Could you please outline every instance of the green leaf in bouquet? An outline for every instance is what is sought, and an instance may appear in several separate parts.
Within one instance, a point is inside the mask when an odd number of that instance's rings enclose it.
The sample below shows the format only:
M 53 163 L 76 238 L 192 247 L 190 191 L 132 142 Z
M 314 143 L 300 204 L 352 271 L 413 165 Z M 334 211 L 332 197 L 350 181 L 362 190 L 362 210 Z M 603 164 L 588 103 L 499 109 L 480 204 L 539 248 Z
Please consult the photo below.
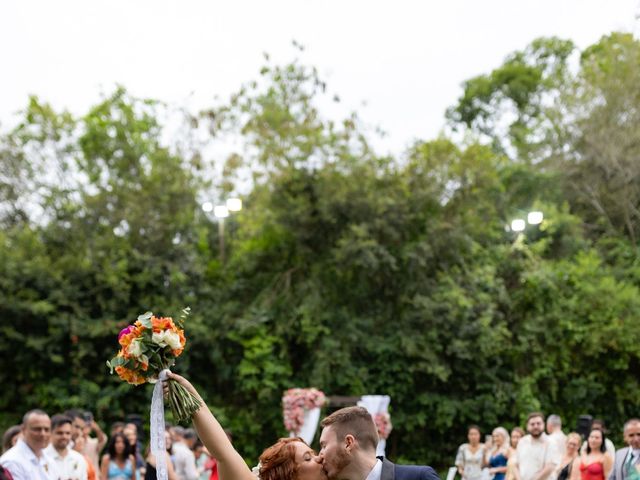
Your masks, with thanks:
M 110 373 L 113 374 L 113 370 L 118 366 L 120 366 L 124 365 L 127 361 L 124 357 L 118 356 L 111 358 L 111 361 L 107 361 L 106 363 L 109 369 L 110 369 Z
M 154 351 L 154 353 L 150 355 L 150 364 L 154 365 L 158 370 L 162 370 L 164 368 L 162 359 L 158 353 Z
M 190 307 L 186 306 L 182 311 L 179 318 L 175 322 L 178 327 L 182 329 L 184 329 L 184 322 L 189 315 L 190 315 L 191 311 Z
M 152 312 L 149 311 L 145 313 L 139 316 L 138 316 L 137 320 L 140 321 L 141 325 L 148 329 L 152 329 L 152 321 L 151 323 Z

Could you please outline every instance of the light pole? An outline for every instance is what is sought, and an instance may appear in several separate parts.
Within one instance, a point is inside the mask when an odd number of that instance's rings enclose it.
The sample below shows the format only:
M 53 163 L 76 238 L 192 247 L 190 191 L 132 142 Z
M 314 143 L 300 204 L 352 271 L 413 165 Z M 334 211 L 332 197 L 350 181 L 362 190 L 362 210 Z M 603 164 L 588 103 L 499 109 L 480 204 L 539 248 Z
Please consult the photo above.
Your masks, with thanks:
M 213 211 L 214 217 L 218 219 L 219 249 L 220 261 L 224 266 L 225 260 L 225 238 L 224 240 L 225 232 L 225 218 L 229 217 L 230 212 L 239 212 L 242 208 L 242 201 L 238 198 L 231 198 L 226 201 L 224 205 L 215 205 L 211 202 L 204 202 L 201 207 L 205 213 L 209 214 Z

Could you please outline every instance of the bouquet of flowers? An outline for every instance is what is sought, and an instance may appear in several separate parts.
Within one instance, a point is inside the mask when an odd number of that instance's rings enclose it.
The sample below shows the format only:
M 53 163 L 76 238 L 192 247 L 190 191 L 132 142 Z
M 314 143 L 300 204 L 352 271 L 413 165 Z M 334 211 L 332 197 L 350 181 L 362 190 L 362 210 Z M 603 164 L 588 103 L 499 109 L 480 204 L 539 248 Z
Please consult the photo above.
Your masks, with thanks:
M 184 334 L 184 320 L 190 312 L 188 306 L 176 322 L 170 317 L 156 317 L 150 312 L 140 315 L 134 324 L 126 327 L 118 334 L 118 341 L 120 348 L 116 356 L 106 363 L 112 374 L 114 369 L 120 378 L 134 385 L 157 382 L 161 371 L 169 368 L 175 364 L 175 359 L 182 354 L 186 341 Z M 200 401 L 177 382 L 168 382 L 169 393 L 168 397 L 171 409 L 177 422 L 187 421 L 200 408 Z
M 385 440 L 387 439 L 393 427 L 392 426 L 389 414 L 385 412 L 381 412 L 374 415 L 374 422 L 377 428 L 378 434 L 381 440 Z
M 283 407 L 284 424 L 287 431 L 292 432 L 299 433 L 301 428 L 304 423 L 304 414 L 305 410 L 322 407 L 326 403 L 326 398 L 323 392 L 315 388 L 301 389 L 303 388 L 294 388 L 286 391 L 282 399 Z

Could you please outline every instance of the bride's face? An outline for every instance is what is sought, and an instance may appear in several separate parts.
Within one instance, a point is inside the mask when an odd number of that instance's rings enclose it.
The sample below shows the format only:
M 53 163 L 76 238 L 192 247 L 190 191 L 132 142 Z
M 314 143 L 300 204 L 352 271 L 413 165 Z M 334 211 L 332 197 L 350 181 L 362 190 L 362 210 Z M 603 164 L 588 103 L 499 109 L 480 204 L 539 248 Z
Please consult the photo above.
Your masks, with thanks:
M 313 450 L 302 442 L 295 442 L 295 460 L 297 467 L 297 480 L 327 480 L 327 477 L 320 459 Z

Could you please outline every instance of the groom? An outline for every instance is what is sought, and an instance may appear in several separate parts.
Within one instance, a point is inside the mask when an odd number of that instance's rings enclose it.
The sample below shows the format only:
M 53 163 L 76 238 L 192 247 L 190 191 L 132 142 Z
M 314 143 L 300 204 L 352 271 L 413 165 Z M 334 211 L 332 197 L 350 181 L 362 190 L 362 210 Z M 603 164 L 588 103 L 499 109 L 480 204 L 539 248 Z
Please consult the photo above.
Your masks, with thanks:
M 378 436 L 375 425 L 371 416 L 364 407 L 349 407 L 338 410 L 324 419 L 320 424 L 323 428 L 320 439 L 320 456 L 329 480 L 440 480 L 434 469 L 428 466 L 418 466 L 396 465 L 384 458 L 376 458 L 376 448 L 378 441 Z

